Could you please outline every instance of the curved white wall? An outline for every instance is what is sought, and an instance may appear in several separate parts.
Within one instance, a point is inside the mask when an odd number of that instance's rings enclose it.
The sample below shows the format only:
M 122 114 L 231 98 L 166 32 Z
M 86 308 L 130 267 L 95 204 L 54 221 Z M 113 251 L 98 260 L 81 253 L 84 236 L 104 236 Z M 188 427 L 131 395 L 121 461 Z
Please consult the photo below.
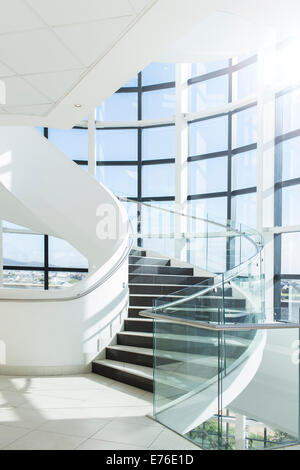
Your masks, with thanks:
M 126 210 L 109 191 L 81 169 L 35 130 L 30 128 L 0 127 L 0 194 L 2 198 L 0 205 L 0 217 L 31 228 L 58 236 L 69 242 L 87 258 L 92 265 L 91 273 L 86 279 L 69 288 L 58 291 L 34 291 L 11 289 L 0 289 L 0 374 L 51 374 L 83 372 L 89 370 L 91 362 L 107 344 L 120 328 L 122 318 L 127 315 L 128 291 L 128 260 L 126 256 L 128 245 L 128 224 Z M 98 208 L 102 203 L 117 215 L 118 231 L 115 238 L 98 239 L 97 227 L 102 218 Z M 81 295 L 88 290 L 88 295 Z

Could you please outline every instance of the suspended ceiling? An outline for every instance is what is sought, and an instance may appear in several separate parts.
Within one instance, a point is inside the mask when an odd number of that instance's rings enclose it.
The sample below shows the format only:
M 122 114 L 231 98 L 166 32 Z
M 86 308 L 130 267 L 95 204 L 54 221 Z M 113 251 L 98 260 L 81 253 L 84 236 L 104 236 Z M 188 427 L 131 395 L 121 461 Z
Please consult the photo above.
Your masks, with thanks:
M 196 0 L 14 0 L 0 0 L 0 80 L 6 84 L 6 103 L 0 106 L 0 125 L 37 125 L 68 128 L 80 121 L 96 106 L 152 61 L 159 60 L 178 62 L 215 59 L 219 57 L 245 53 L 256 48 L 263 42 L 267 29 L 271 27 L 287 32 L 298 30 L 300 15 L 299 0 Z

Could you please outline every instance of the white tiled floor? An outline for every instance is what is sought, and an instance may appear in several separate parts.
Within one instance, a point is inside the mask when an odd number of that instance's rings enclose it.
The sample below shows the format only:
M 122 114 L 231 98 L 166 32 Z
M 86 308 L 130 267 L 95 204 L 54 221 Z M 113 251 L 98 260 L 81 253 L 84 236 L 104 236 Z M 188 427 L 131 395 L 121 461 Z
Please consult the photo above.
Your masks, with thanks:
M 125 450 L 144 449 L 161 450 L 165 449 L 194 450 L 199 449 L 191 443 L 147 417 L 146 414 L 152 412 L 152 394 L 94 374 L 58 377 L 8 377 L 0 376 L 0 450 L 48 450 L 78 449 L 87 450 Z

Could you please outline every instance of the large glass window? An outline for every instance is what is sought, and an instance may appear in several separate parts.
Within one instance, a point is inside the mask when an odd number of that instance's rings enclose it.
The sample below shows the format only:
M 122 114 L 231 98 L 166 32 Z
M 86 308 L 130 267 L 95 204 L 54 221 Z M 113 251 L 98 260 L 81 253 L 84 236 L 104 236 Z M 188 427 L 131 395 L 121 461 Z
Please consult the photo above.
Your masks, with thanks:
M 281 133 L 284 134 L 295 130 L 300 128 L 300 89 L 296 89 L 283 94 L 277 98 L 277 104 L 276 102 L 277 110 L 277 119 L 281 119 Z
M 84 268 L 88 268 L 87 259 L 71 245 L 67 242 L 65 240 L 53 237 L 49 237 L 49 266 L 54 267 Z
M 60 150 L 72 159 L 75 160 L 88 160 L 88 134 L 87 129 L 76 129 L 66 130 L 50 128 L 48 130 L 48 139 Z
M 142 171 L 142 186 L 143 190 L 142 195 L 144 197 L 157 197 L 164 196 L 162 197 L 174 196 L 175 192 L 175 171 L 174 164 L 157 164 L 153 165 L 144 165 Z
M 215 118 L 207 119 L 194 122 L 189 125 L 189 154 L 190 156 L 207 154 L 222 151 L 226 151 L 228 147 L 228 116 L 221 116 Z
M 110 165 L 108 166 L 103 166 L 97 167 L 97 179 L 107 187 L 115 194 L 118 196 L 131 197 L 137 197 L 137 166 L 134 165 L 130 166 L 124 166 Z
M 172 117 L 175 113 L 175 88 L 169 88 L 165 89 L 161 89 L 152 91 L 144 91 L 142 98 L 142 118 L 145 120 L 150 120 L 166 118 Z
M 191 78 L 204 75 L 213 72 L 223 69 L 228 68 L 229 64 L 229 60 L 223 59 L 225 60 L 214 61 L 210 61 L 192 64 L 191 69 Z
M 257 141 L 257 109 L 256 105 L 238 112 L 234 113 L 232 119 L 232 134 L 233 148 L 245 146 L 256 143 Z
M 45 289 L 51 288 L 49 280 L 58 287 L 67 287 L 66 283 L 56 281 L 56 277 L 67 279 L 68 276 L 72 281 L 70 285 L 82 279 L 88 273 L 88 263 L 86 258 L 67 242 L 63 240 L 45 235 L 33 233 L 28 229 L 4 221 L 3 226 L 3 238 L 2 243 L 4 272 L 3 273 L 3 285 L 10 288 Z
M 249 226 L 255 228 L 256 226 L 256 193 L 250 193 L 248 194 L 244 194 L 233 196 L 232 201 L 232 218 L 235 222 Z
M 228 103 L 228 95 L 229 91 L 228 84 L 228 75 L 222 75 L 208 80 L 195 83 L 190 86 L 190 112 L 196 112 L 204 110 L 209 108 L 216 107 L 224 105 Z
M 118 129 L 108 130 L 102 129 L 97 131 L 97 161 L 126 161 L 137 160 L 137 129 Z
M 257 63 L 253 63 L 247 67 L 244 67 L 234 72 L 233 73 L 233 94 L 235 99 L 240 100 L 247 98 L 251 96 L 255 96 L 257 92 Z
M 143 145 L 142 156 L 143 160 L 163 159 L 168 158 L 175 158 L 175 126 L 163 126 L 161 127 L 156 127 L 143 129 L 142 134 L 143 139 L 142 141 Z
M 138 106 L 138 97 L 137 93 L 129 93 L 126 92 L 122 93 L 115 93 L 97 108 L 96 117 L 97 120 L 110 122 L 117 121 L 136 121 L 138 118 L 137 110 Z
M 257 150 L 252 150 L 254 151 L 244 152 L 239 154 L 233 155 L 232 160 L 232 190 L 236 190 L 254 187 L 256 186 L 257 176 Z
M 218 192 L 227 191 L 227 157 L 221 157 L 219 158 L 212 158 L 195 161 L 189 163 L 189 194 L 201 194 Z
M 144 69 L 142 73 L 142 82 L 143 86 L 160 84 L 164 83 L 175 82 L 175 65 L 168 63 L 158 63 L 154 62 Z
M 7 266 L 19 266 L 40 267 L 44 265 L 44 239 L 42 235 L 38 235 L 17 233 L 3 233 L 3 264 Z

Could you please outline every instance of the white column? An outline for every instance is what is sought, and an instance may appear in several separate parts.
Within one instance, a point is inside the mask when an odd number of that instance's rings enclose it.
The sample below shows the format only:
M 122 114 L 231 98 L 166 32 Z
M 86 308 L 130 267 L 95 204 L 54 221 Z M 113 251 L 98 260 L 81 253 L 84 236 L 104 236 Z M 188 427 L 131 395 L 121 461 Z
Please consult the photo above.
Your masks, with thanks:
M 175 211 L 187 213 L 188 178 L 188 125 L 185 116 L 188 112 L 189 100 L 188 81 L 190 68 L 190 64 L 176 64 L 176 115 L 175 119 L 176 137 L 175 173 Z M 187 217 L 177 216 L 175 218 L 175 257 L 182 260 L 186 260 L 186 242 L 184 238 L 181 238 L 181 234 L 186 233 L 187 229 Z
M 96 177 L 96 128 L 95 124 L 96 116 L 96 110 L 95 110 L 88 115 L 88 172 L 94 177 Z
M 263 228 L 274 226 L 274 184 L 275 162 L 275 96 L 271 86 L 268 82 L 270 78 L 268 75 L 272 69 L 272 65 L 274 61 L 275 48 L 268 45 L 258 53 L 258 72 L 259 76 L 258 95 L 258 138 L 257 161 L 257 230 L 263 234 L 265 244 L 263 265 L 265 273 L 265 296 L 267 320 L 272 320 L 273 316 L 274 300 L 274 235 Z M 273 39 L 270 37 L 270 43 L 274 44 Z
M 242 415 L 238 414 L 236 415 L 235 424 L 235 450 L 245 450 L 246 448 L 246 417 Z
M 95 123 L 96 119 L 96 109 L 88 115 L 88 172 L 92 175 L 90 176 L 96 177 L 96 158 L 97 160 L 96 151 L 96 127 Z M 92 272 L 94 268 L 93 260 L 89 259 L 88 264 L 89 272 Z M 95 229 L 96 231 L 96 226 Z

